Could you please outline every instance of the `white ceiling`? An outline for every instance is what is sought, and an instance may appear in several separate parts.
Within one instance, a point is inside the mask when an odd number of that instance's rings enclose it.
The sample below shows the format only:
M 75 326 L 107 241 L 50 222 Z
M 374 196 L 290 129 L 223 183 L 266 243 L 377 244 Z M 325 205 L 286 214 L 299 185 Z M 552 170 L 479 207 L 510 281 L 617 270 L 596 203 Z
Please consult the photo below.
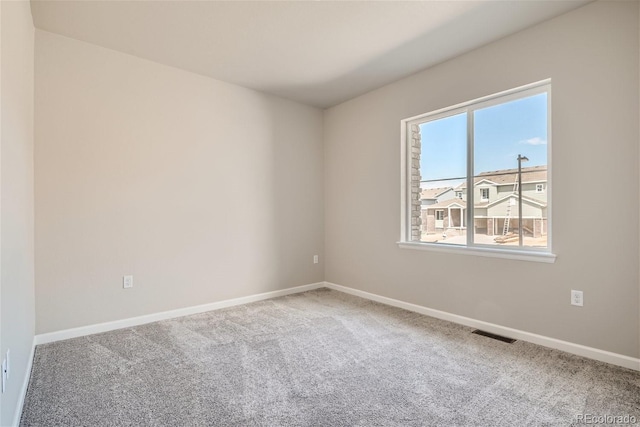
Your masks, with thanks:
M 332 106 L 507 35 L 585 4 L 590 0 L 436 1 L 180 1 L 85 1 L 31 0 L 34 24 L 38 28 L 250 88 L 256 89 L 318 107 Z

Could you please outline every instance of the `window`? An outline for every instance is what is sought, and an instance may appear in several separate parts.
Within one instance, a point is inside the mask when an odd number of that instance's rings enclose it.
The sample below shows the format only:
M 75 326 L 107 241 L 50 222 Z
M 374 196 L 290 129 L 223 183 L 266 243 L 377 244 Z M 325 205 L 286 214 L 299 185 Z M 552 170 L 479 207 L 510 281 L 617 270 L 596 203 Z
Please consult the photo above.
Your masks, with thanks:
M 553 262 L 550 241 L 550 139 L 550 80 L 536 83 L 429 113 L 402 121 L 403 128 L 402 227 L 401 246 L 428 249 L 464 250 L 475 254 L 540 260 Z M 438 200 L 437 206 L 427 207 L 426 214 L 420 210 L 422 192 L 439 188 L 454 188 L 455 199 Z

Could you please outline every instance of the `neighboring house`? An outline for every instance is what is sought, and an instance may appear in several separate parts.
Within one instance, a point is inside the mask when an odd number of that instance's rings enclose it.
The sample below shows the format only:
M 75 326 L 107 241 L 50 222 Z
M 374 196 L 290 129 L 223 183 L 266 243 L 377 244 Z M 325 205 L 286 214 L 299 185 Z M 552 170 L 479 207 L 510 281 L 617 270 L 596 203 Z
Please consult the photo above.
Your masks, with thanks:
M 421 201 L 423 208 L 427 205 L 432 205 L 442 201 L 451 199 L 455 197 L 455 193 L 453 187 L 440 187 L 438 188 L 428 188 L 422 189 L 421 196 Z
M 517 168 L 480 173 L 474 179 L 474 232 L 490 235 L 501 235 L 518 229 L 518 203 Z M 462 231 L 467 229 L 466 210 L 467 188 L 466 182 L 444 193 L 444 188 L 422 190 L 422 232 L 429 234 L 441 233 L 453 228 Z M 524 234 L 536 237 L 544 236 L 547 232 L 547 166 L 522 167 L 522 194 L 523 226 Z M 454 196 L 439 198 L 437 194 L 451 194 Z

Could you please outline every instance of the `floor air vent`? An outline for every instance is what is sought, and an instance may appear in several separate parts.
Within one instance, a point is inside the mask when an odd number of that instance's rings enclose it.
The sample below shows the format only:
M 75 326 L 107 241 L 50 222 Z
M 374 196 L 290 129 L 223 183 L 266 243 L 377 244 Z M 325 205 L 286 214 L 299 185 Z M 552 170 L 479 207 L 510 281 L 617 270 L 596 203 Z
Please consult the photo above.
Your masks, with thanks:
M 515 342 L 516 340 L 514 339 L 490 333 L 485 331 L 479 330 L 475 330 L 471 333 L 476 334 L 490 338 L 510 344 Z

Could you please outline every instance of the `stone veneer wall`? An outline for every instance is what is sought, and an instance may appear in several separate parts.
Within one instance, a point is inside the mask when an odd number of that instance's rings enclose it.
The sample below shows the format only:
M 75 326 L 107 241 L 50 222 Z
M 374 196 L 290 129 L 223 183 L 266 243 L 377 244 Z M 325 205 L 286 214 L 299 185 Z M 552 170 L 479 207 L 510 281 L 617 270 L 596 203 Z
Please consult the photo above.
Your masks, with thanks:
M 411 232 L 410 241 L 421 241 L 421 227 L 422 223 L 421 214 L 421 192 L 420 183 L 421 179 L 420 168 L 421 142 L 421 137 L 419 125 L 413 124 L 411 126 L 411 165 L 410 163 L 411 171 Z

